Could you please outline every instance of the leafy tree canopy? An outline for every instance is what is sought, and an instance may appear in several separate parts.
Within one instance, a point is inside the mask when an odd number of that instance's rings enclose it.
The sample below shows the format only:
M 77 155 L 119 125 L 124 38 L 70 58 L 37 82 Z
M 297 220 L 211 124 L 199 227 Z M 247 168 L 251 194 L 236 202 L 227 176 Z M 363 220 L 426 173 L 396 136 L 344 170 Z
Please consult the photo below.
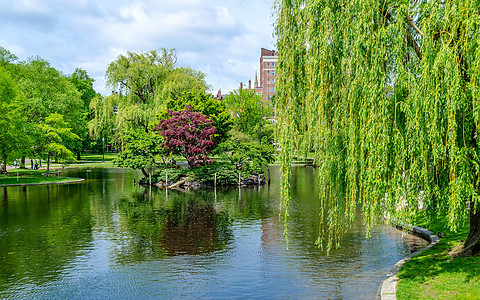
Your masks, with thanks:
M 162 146 L 166 149 L 168 154 L 177 153 L 185 157 L 188 163 L 190 169 L 212 162 L 207 155 L 211 152 L 215 145 L 215 141 L 214 137 L 216 129 L 213 125 L 213 121 L 206 116 L 198 112 L 192 111 L 191 107 L 186 108 L 188 109 L 178 112 L 173 112 L 169 110 L 167 115 L 167 119 L 163 119 L 155 128 L 165 140 Z
M 165 101 L 173 95 L 179 94 L 186 90 L 192 89 L 205 91 L 207 87 L 205 82 L 203 73 L 187 68 L 176 68 L 177 52 L 173 49 L 163 49 L 154 50 L 147 52 L 129 52 L 125 55 L 121 55 L 113 62 L 109 66 L 106 73 L 107 83 L 118 96 L 118 113 L 116 117 L 116 127 L 120 131 L 136 128 L 142 128 L 147 132 L 150 124 L 155 123 L 155 116 L 163 109 L 165 109 Z
M 436 1 L 381 1 L 377 0 L 345 1 L 276 0 L 276 33 L 279 58 L 277 69 L 276 103 L 282 154 L 282 199 L 289 199 L 289 168 L 293 152 L 300 145 L 314 149 L 321 179 L 323 217 L 321 234 L 318 243 L 328 249 L 338 246 L 340 236 L 354 216 L 357 204 L 362 206 L 367 229 L 387 216 L 391 222 L 411 223 L 420 206 L 426 207 L 429 213 L 447 213 L 450 227 L 454 229 L 469 216 L 468 203 L 472 204 L 470 212 L 471 230 L 463 251 L 459 255 L 471 255 L 480 252 L 480 154 L 477 140 L 479 124 L 480 58 L 480 8 L 478 1 L 468 0 Z M 288 200 L 284 204 L 288 211 Z
M 64 120 L 63 116 L 57 113 L 53 113 L 48 116 L 43 123 L 39 125 L 41 132 L 41 139 L 42 143 L 37 146 L 36 151 L 46 156 L 47 158 L 47 177 L 49 172 L 50 159 L 53 157 L 64 161 L 69 160 L 75 160 L 72 151 L 65 146 L 67 144 L 73 140 L 78 140 L 79 138 Z
M 80 96 L 84 103 L 84 108 L 88 111 L 91 100 L 97 95 L 93 87 L 94 79 L 89 76 L 86 71 L 82 69 L 76 68 L 74 72 L 69 77 L 70 80 L 75 86 L 80 93 Z
M 14 81 L 8 72 L 0 66 L 0 113 L 2 116 L 0 119 L 0 128 L 3 128 L 0 132 L 0 174 L 6 174 L 7 172 L 6 167 L 8 160 L 17 149 L 24 147 L 23 143 L 25 142 L 24 136 L 21 134 L 21 130 L 24 120 L 24 119 L 19 110 L 20 106 L 18 101 L 19 93 Z
M 275 160 L 273 155 L 275 151 L 272 145 L 259 143 L 260 142 L 254 140 L 248 135 L 239 131 L 232 129 L 228 140 L 219 145 L 216 150 L 229 160 L 236 168 L 238 170 L 248 169 L 254 173 L 258 173 L 270 163 Z
M 163 138 L 153 131 L 147 133 L 142 130 L 128 132 L 124 137 L 125 145 L 124 147 L 115 160 L 114 163 L 122 167 L 127 167 L 137 169 L 141 169 L 145 177 L 149 177 L 145 169 L 158 166 L 159 164 L 159 159 L 163 159 L 166 152 L 162 146 Z
M 233 114 L 233 123 L 238 130 L 247 134 L 253 135 L 257 133 L 261 130 L 261 126 L 265 123 L 265 119 L 273 115 L 273 111 L 270 105 L 262 102 L 261 97 L 253 91 L 244 89 L 232 91 L 226 98 L 225 101 L 230 110 Z

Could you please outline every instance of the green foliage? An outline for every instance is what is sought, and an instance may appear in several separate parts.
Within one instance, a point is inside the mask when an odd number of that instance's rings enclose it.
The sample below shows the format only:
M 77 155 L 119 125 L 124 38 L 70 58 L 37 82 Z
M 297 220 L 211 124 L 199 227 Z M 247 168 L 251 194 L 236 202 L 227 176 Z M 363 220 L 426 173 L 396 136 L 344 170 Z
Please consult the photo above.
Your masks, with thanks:
M 118 114 L 115 121 L 120 132 L 134 128 L 142 128 L 148 132 L 148 126 L 155 122 L 155 117 L 161 110 L 165 108 L 164 101 L 173 95 L 179 94 L 186 90 L 194 89 L 204 91 L 206 90 L 206 86 L 203 73 L 187 68 L 176 68 L 176 62 L 177 52 L 173 49 L 163 49 L 139 53 L 131 52 L 127 52 L 127 55 L 121 55 L 113 62 L 109 66 L 106 73 L 107 83 L 117 95 L 117 102 Z
M 61 162 L 71 161 L 75 161 L 72 151 L 65 146 L 67 144 L 71 145 L 73 140 L 78 140 L 79 138 L 72 130 L 64 120 L 62 114 L 54 113 L 48 116 L 39 126 L 40 131 L 38 140 L 40 142 L 35 149 L 36 153 L 47 157 L 47 175 L 48 177 L 50 166 L 50 159 L 54 157 Z
M 0 113 L 2 116 L 0 119 L 0 128 L 3 128 L 0 132 L 0 173 L 6 173 L 6 166 L 8 158 L 18 149 L 24 147 L 25 138 L 20 134 L 24 120 L 19 110 L 20 106 L 18 100 L 18 90 L 10 74 L 0 66 Z
M 87 122 L 89 130 L 91 136 L 99 140 L 102 138 L 109 140 L 113 137 L 114 133 L 115 119 L 116 117 L 115 110 L 117 107 L 119 100 L 119 96 L 114 94 L 107 97 L 98 96 L 92 98 L 89 105 L 93 115 L 91 120 Z
M 80 93 L 80 96 L 84 103 L 84 108 L 88 109 L 90 105 L 91 100 L 97 95 L 93 87 L 94 79 L 89 76 L 86 71 L 82 69 L 76 68 L 74 72 L 69 77 L 70 80 L 75 86 Z
M 189 171 L 189 180 L 195 180 L 202 184 L 213 185 L 215 178 L 215 173 L 217 180 L 217 185 L 231 185 L 238 184 L 238 172 L 234 166 L 222 163 L 214 162 L 214 163 L 207 165 Z
M 386 216 L 393 222 L 411 223 L 421 200 L 431 213 L 448 210 L 449 226 L 454 229 L 465 220 L 467 200 L 480 205 L 479 189 L 480 165 L 477 131 L 479 121 L 480 61 L 479 49 L 480 7 L 476 1 L 389 1 L 367 0 L 358 2 L 312 1 L 290 1 L 276 0 L 276 31 L 279 60 L 277 71 L 276 103 L 282 164 L 282 198 L 288 212 L 290 165 L 295 148 L 313 149 L 320 171 L 322 199 L 326 199 L 338 192 L 346 196 L 338 201 L 322 201 L 323 211 L 321 216 L 329 225 L 322 228 L 319 244 L 330 248 L 339 245 L 339 238 L 353 218 L 357 204 L 361 204 L 365 217 L 365 224 L 368 229 Z
M 114 160 L 115 164 L 122 167 L 127 167 L 137 169 L 142 169 L 156 166 L 160 163 L 155 160 L 163 158 L 165 152 L 161 145 L 163 141 L 162 137 L 153 132 L 147 133 L 143 131 L 132 131 L 125 134 L 123 138 L 125 142 L 122 150 Z
M 269 103 L 263 103 L 260 96 L 253 91 L 242 89 L 240 90 L 236 90 L 230 93 L 225 99 L 226 104 L 233 115 L 233 123 L 238 130 L 247 134 L 252 135 L 256 134 L 262 129 L 259 127 L 265 123 L 264 119 L 273 115 L 273 111 Z
M 229 160 L 236 170 L 241 170 L 250 174 L 256 174 L 261 173 L 261 170 L 268 166 L 268 164 L 274 161 L 274 157 L 273 155 L 275 151 L 272 145 L 268 144 L 263 144 L 253 140 L 251 137 L 246 134 L 233 129 L 230 132 L 230 138 L 226 141 L 217 147 L 217 152 Z
M 0 47 L 0 67 L 6 68 L 5 67 L 9 68 L 7 67 L 10 65 L 11 65 L 18 59 L 17 56 L 12 53 L 6 49 L 1 46 Z
M 24 147 L 22 155 L 34 154 L 30 151 L 42 146 L 43 142 L 42 129 L 38 125 L 44 122 L 49 115 L 54 113 L 62 115 L 65 121 L 74 133 L 79 137 L 85 138 L 87 130 L 83 102 L 77 89 L 70 79 L 59 71 L 54 68 L 45 60 L 38 58 L 19 63 L 18 68 L 17 81 L 19 89 L 24 97 L 21 103 L 23 114 L 27 117 L 22 134 L 28 135 L 29 139 L 30 147 Z M 62 144 L 66 145 L 71 150 L 80 151 L 82 147 L 81 138 L 65 140 Z
M 229 112 L 228 111 L 225 103 L 217 100 L 203 92 L 187 91 L 182 93 L 175 99 L 169 99 L 166 103 L 166 109 L 158 114 L 158 118 L 159 120 L 167 118 L 167 110 L 169 109 L 172 111 L 177 112 L 185 110 L 187 106 L 192 106 L 192 111 L 199 112 L 213 121 L 213 125 L 217 128 L 215 135 L 215 139 L 218 145 L 228 137 L 228 132 L 232 125 Z
M 187 169 L 179 168 L 165 168 L 155 171 L 155 172 L 151 180 L 156 182 L 163 181 L 165 182 L 166 178 L 167 180 L 166 174 L 167 172 L 168 178 L 168 182 L 170 183 L 174 183 L 178 181 L 181 177 L 186 176 L 187 173 L 188 175 L 188 171 Z

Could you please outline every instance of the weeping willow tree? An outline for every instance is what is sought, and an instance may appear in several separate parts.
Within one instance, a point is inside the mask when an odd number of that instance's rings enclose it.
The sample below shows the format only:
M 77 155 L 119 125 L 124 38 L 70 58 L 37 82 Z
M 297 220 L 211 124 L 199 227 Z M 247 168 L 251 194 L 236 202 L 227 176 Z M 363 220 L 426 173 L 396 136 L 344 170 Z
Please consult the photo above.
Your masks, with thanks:
M 385 218 L 390 222 L 409 224 L 422 207 L 432 214 L 446 214 L 450 228 L 454 230 L 470 217 L 470 233 L 457 256 L 476 255 L 480 250 L 480 153 L 477 140 L 477 130 L 480 119 L 480 2 L 473 0 L 414 1 L 366 0 L 353 1 L 307 0 L 275 0 L 276 34 L 279 59 L 277 70 L 276 100 L 282 161 L 282 196 L 288 213 L 290 165 L 292 154 L 295 150 L 313 150 L 318 167 L 321 185 L 322 224 L 318 244 L 328 250 L 339 245 L 340 237 L 354 218 L 357 205 L 362 207 L 367 230 Z

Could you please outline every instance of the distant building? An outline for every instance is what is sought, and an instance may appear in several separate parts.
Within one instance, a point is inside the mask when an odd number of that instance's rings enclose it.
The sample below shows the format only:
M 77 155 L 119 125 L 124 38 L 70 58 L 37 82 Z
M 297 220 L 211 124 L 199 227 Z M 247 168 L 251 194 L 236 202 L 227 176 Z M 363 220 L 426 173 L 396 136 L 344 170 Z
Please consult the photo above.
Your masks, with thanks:
M 215 95 L 212 97 L 218 100 L 222 100 L 226 97 L 221 93 L 221 90 L 219 89 L 216 95 Z
M 262 101 L 270 101 L 272 96 L 275 94 L 275 89 L 276 69 L 278 62 L 278 53 L 274 50 L 270 50 L 262 48 L 261 50 L 260 63 L 260 85 L 257 81 L 257 78 L 255 78 L 255 88 L 256 92 L 262 94 Z
M 248 89 L 253 90 L 262 97 L 262 101 L 270 101 L 272 96 L 275 94 L 276 69 L 278 62 L 278 55 L 277 51 L 261 48 L 260 65 L 260 81 L 258 81 L 257 73 L 255 73 L 254 85 L 252 89 L 251 80 L 249 80 L 248 85 Z M 240 83 L 240 89 L 244 88 L 243 83 Z

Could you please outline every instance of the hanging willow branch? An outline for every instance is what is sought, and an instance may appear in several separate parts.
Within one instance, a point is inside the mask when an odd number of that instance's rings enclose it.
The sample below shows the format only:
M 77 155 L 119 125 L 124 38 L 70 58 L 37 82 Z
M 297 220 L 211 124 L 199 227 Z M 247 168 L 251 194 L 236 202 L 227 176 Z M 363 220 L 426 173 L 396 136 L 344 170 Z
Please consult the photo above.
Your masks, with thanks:
M 479 2 L 471 0 L 435 1 L 405 1 L 371 0 L 353 1 L 305 0 L 277 0 L 275 4 L 276 22 L 275 32 L 279 54 L 276 94 L 278 125 L 277 132 L 282 149 L 282 196 L 284 207 L 288 208 L 290 193 L 290 170 L 291 156 L 294 151 L 314 151 L 320 177 L 322 209 L 318 245 L 329 250 L 339 245 L 340 238 L 356 215 L 356 207 L 361 206 L 367 231 L 375 224 L 386 218 L 391 222 L 410 223 L 420 208 L 428 208 L 428 213 L 447 211 L 450 226 L 453 230 L 467 217 L 466 202 L 479 203 L 480 156 L 476 141 L 479 118 L 480 38 Z

